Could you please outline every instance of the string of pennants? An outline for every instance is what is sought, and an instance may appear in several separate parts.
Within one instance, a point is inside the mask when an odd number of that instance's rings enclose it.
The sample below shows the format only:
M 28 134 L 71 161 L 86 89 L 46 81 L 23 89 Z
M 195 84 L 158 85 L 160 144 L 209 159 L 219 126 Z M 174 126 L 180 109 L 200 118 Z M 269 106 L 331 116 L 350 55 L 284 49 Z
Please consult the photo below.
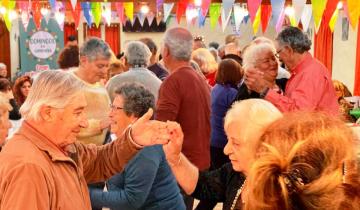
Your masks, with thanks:
M 62 29 L 65 20 L 66 12 L 70 10 L 76 29 L 81 21 L 81 11 L 87 24 L 91 26 L 94 22 L 97 28 L 101 21 L 109 25 L 117 17 L 120 22 L 125 24 L 128 19 L 133 24 L 136 17 L 142 26 L 146 17 L 150 24 L 155 18 L 158 23 L 161 21 L 167 22 L 171 16 L 171 13 L 176 4 L 176 19 L 179 24 L 184 14 L 188 25 L 197 25 L 202 28 L 208 15 L 210 19 L 210 26 L 214 29 L 219 23 L 224 31 L 232 18 L 236 31 L 239 31 L 241 23 L 251 21 L 254 33 L 256 34 L 260 26 L 264 33 L 271 22 L 275 27 L 276 31 L 280 30 L 285 20 L 289 20 L 291 25 L 298 26 L 300 22 L 305 31 L 313 19 L 316 33 L 321 24 L 327 24 L 333 32 L 339 14 L 339 10 L 343 9 L 345 17 L 349 20 L 351 26 L 355 30 L 359 21 L 360 13 L 360 0 L 311 0 L 312 4 L 306 4 L 306 0 L 292 0 L 292 6 L 285 6 L 285 0 L 270 0 L 270 4 L 262 4 L 262 0 L 247 0 L 247 3 L 235 3 L 235 0 L 223 0 L 222 3 L 211 3 L 211 0 L 180 0 L 170 3 L 164 3 L 164 0 L 156 0 L 156 11 L 151 11 L 147 13 L 138 12 L 134 15 L 134 2 L 79 2 L 76 0 L 70 0 L 64 3 L 60 1 L 53 0 L 49 0 L 50 10 L 45 9 L 41 7 L 41 3 L 37 0 L 27 2 L 23 1 L 4 0 L 0 0 L 0 15 L 4 20 L 9 32 L 11 29 L 13 19 L 19 18 L 26 29 L 31 18 L 39 28 L 42 19 L 48 22 L 49 18 L 55 18 Z M 115 11 L 112 11 L 112 3 L 114 5 Z

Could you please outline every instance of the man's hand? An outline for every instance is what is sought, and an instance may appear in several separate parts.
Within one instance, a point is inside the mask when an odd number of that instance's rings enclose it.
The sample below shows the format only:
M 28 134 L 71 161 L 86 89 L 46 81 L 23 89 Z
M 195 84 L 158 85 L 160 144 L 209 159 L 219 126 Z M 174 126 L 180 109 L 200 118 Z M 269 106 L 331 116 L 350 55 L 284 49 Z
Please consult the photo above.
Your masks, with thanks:
M 170 134 L 168 132 L 167 127 L 167 123 L 165 122 L 158 121 L 154 120 L 150 120 L 153 114 L 153 110 L 149 109 L 147 112 L 132 125 L 131 134 L 130 134 L 135 142 L 137 144 L 143 146 L 148 146 L 158 144 L 167 144 L 170 138 Z
M 249 89 L 258 93 L 259 93 L 263 92 L 266 88 L 270 87 L 270 83 L 265 80 L 264 77 L 264 73 L 260 71 L 255 68 L 249 68 L 251 69 L 247 69 L 245 73 L 245 79 L 244 81 L 246 85 Z
M 167 129 L 170 135 L 170 141 L 166 144 L 163 145 L 163 149 L 167 159 L 170 165 L 175 166 L 179 164 L 180 160 L 180 154 L 182 149 L 183 139 L 184 136 L 181 128 L 179 124 L 175 122 L 168 121 L 167 124 Z

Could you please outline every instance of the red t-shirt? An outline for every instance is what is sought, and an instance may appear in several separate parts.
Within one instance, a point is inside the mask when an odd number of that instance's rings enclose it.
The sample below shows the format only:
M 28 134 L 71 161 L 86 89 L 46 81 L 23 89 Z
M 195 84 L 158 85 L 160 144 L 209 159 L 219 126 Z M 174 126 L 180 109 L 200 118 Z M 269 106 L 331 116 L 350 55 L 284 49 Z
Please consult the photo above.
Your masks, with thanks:
M 169 75 L 163 82 L 160 88 L 155 117 L 158 120 L 165 121 L 169 120 L 178 122 L 180 124 L 184 134 L 184 139 L 182 151 L 187 158 L 196 166 L 201 170 L 209 169 L 210 163 L 210 89 L 205 80 L 189 66 L 181 67 Z

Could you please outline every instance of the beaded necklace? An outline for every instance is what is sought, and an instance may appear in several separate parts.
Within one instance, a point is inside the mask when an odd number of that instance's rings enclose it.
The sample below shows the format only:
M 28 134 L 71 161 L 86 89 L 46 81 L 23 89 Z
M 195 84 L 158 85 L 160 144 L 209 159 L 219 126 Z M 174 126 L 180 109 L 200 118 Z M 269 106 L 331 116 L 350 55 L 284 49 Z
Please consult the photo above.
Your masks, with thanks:
M 230 210 L 234 210 L 235 207 L 239 197 L 241 195 L 243 188 L 244 187 L 246 183 L 246 178 L 244 182 L 245 183 L 243 183 L 239 189 L 238 189 L 232 204 Z

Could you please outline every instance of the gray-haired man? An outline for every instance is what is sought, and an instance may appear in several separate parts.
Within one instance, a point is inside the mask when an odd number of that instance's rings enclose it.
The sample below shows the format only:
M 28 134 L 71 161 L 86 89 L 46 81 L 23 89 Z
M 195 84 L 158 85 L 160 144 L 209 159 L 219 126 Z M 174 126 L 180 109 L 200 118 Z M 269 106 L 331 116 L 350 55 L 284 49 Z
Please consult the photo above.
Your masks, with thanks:
M 152 114 L 151 110 L 126 130 L 124 135 L 117 140 L 104 146 L 86 145 L 80 142 L 76 142 L 76 137 L 82 128 L 89 126 L 85 114 L 87 104 L 84 93 L 84 84 L 65 71 L 46 71 L 41 73 L 34 82 L 30 93 L 20 110 L 24 120 L 17 134 L 4 146 L 0 156 L 0 209 L 22 210 L 27 209 L 69 210 L 76 209 L 90 209 L 90 202 L 86 183 L 90 183 L 107 179 L 124 168 L 125 164 L 133 157 L 142 146 L 167 143 L 169 139 L 169 132 L 166 127 L 166 123 L 155 121 L 149 121 Z
M 0 63 L 0 78 L 6 78 L 7 76 L 7 67 L 4 63 Z
M 150 91 L 155 97 L 155 102 L 158 97 L 158 93 L 161 83 L 161 79 L 157 78 L 155 74 L 146 68 L 150 62 L 151 52 L 149 48 L 142 42 L 138 41 L 131 41 L 126 44 L 124 55 L 125 59 L 125 64 L 129 69 L 128 71 L 115 76 L 109 80 L 107 85 L 107 89 L 112 100 L 114 99 L 114 93 L 117 88 L 126 82 L 136 82 L 141 84 L 145 87 L 150 90 Z

